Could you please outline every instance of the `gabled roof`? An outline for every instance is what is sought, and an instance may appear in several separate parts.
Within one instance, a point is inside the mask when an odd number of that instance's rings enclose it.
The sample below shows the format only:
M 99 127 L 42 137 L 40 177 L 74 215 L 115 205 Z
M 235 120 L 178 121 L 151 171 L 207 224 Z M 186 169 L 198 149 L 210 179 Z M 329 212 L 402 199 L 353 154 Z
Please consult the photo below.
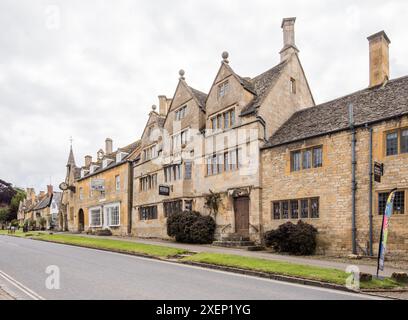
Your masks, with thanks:
M 291 118 L 281 126 L 264 147 L 265 148 L 271 147 L 322 135 L 349 129 L 349 121 L 348 108 L 349 104 L 353 104 L 354 126 L 360 126 L 406 115 L 408 115 L 408 76 L 389 81 L 383 85 L 365 89 L 323 104 L 301 110 L 293 114 Z
M 261 74 L 250 80 L 252 86 L 253 86 L 255 94 L 255 98 L 246 106 L 245 106 L 241 112 L 241 115 L 244 116 L 252 113 L 256 111 L 256 109 L 260 106 L 267 95 L 271 87 L 279 77 L 282 71 L 288 60 L 285 60 L 274 67 Z
M 205 105 L 207 97 L 207 94 L 204 93 L 190 86 L 187 87 L 191 90 L 191 91 L 198 104 L 201 108 L 205 109 Z

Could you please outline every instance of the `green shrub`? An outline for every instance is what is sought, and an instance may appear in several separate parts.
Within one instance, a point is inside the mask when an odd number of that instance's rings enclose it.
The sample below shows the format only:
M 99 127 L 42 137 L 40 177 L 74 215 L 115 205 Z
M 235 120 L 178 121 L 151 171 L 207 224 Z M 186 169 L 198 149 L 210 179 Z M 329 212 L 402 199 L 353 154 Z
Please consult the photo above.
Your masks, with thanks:
M 296 255 L 311 255 L 315 253 L 317 241 L 316 242 L 317 229 L 313 226 L 299 220 L 297 224 L 290 222 L 285 223 L 279 226 L 278 229 L 266 232 L 264 237 L 266 246 L 272 247 L 279 252 L 284 252 Z
M 171 214 L 167 219 L 167 231 L 168 235 L 175 238 L 177 242 L 190 243 L 207 244 L 212 242 L 214 238 L 215 226 L 216 228 L 215 222 L 213 218 L 209 216 L 202 216 L 199 212 L 193 211 L 182 211 L 184 212 L 175 213 Z

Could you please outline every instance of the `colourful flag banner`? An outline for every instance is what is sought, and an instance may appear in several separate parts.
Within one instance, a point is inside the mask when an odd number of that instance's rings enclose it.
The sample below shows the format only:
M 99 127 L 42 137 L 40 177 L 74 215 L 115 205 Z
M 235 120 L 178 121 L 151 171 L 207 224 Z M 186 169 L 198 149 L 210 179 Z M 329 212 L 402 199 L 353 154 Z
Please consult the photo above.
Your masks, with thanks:
M 387 241 L 388 237 L 389 221 L 393 212 L 393 205 L 396 189 L 393 189 L 390 193 L 387 200 L 385 211 L 383 217 L 381 233 L 379 247 L 378 261 L 377 274 L 378 277 L 378 271 L 380 270 L 384 271 L 384 265 L 386 249 Z

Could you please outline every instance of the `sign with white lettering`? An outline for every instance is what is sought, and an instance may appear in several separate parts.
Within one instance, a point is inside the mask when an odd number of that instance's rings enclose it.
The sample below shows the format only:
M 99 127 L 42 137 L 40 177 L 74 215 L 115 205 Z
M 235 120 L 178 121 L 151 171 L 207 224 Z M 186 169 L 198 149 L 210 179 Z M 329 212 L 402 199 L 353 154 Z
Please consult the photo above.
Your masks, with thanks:
M 381 181 L 381 177 L 383 176 L 384 172 L 384 165 L 382 163 L 374 162 L 374 181 L 380 183 Z
M 162 195 L 169 196 L 170 192 L 170 187 L 168 186 L 160 185 L 159 188 L 159 195 Z
M 92 179 L 91 182 L 91 189 L 93 190 L 100 191 L 104 191 L 105 189 L 105 180 L 103 179 Z

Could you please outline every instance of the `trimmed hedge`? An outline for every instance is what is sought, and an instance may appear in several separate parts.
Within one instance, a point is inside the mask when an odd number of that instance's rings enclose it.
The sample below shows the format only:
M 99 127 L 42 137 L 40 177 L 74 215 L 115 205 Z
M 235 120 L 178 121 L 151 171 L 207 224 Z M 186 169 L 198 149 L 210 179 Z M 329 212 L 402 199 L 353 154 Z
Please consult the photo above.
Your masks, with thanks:
M 314 226 L 299 220 L 297 224 L 290 222 L 285 223 L 279 226 L 278 229 L 266 232 L 264 237 L 266 246 L 272 247 L 279 252 L 284 252 L 296 255 L 311 255 L 315 253 L 317 243 L 316 238 L 318 231 Z
M 167 234 L 172 237 L 176 237 L 175 238 L 177 242 L 188 243 L 207 244 L 212 243 L 216 226 L 215 222 L 213 218 L 209 216 L 202 216 L 199 212 L 193 211 L 182 211 L 184 212 L 175 213 L 171 214 L 167 219 Z

